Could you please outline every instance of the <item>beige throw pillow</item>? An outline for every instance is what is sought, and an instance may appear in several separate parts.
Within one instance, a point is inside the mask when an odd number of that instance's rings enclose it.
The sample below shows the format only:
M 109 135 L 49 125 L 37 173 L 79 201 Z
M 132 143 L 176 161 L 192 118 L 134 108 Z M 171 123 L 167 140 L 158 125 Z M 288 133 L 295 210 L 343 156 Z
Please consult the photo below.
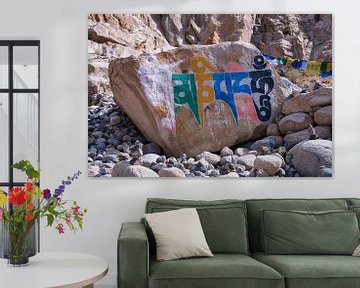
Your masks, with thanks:
M 155 237 L 156 242 L 157 260 L 159 261 L 172 260 L 182 258 L 208 256 L 213 256 L 206 241 L 198 214 L 195 208 L 187 208 L 171 211 L 158 213 L 146 214 L 144 215 Z
M 353 256 L 360 257 L 360 244 L 359 244 L 354 251 L 352 255 Z

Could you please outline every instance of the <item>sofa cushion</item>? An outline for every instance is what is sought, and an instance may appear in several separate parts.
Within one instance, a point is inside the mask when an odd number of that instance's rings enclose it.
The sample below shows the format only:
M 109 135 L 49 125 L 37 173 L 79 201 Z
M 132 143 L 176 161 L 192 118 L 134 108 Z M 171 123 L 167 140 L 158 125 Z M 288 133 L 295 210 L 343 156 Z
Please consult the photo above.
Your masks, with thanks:
M 257 260 L 273 268 L 285 277 L 286 288 L 316 288 L 320 287 L 333 288 L 356 288 L 360 287 L 360 257 L 333 255 L 266 255 L 262 253 L 256 253 L 251 256 Z
M 310 212 L 276 210 L 262 210 L 262 229 L 264 249 L 267 254 L 307 254 L 352 255 L 359 242 L 359 236 L 360 236 L 357 217 L 355 212 L 346 210 L 340 211 Z
M 351 206 L 360 206 L 360 198 L 348 198 L 347 201 L 348 201 L 348 205 Z
M 157 246 L 156 254 L 157 260 L 161 261 L 178 259 L 181 258 L 198 257 L 213 256 L 209 248 L 205 238 L 197 211 L 194 207 L 165 212 L 145 214 L 145 217 L 155 237 Z
M 246 204 L 247 208 L 250 240 L 252 251 L 256 252 L 262 250 L 260 229 L 261 217 L 260 211 L 266 209 L 290 210 L 309 211 L 317 211 L 340 210 L 348 210 L 348 205 L 346 199 L 256 199 L 254 200 L 246 200 Z
M 184 259 L 172 261 L 160 262 L 153 260 L 150 263 L 149 288 L 213 288 L 231 288 L 240 287 L 273 288 L 285 288 L 284 279 L 277 271 L 245 255 L 225 254 L 216 254 L 212 257 L 206 259 L 202 258 Z
M 197 208 L 204 234 L 210 249 L 213 253 L 231 253 L 248 254 L 247 219 L 245 202 L 240 200 L 227 200 L 205 201 L 180 200 L 166 199 L 156 199 L 152 198 L 147 200 L 146 213 L 150 213 L 163 212 L 171 210 L 190 207 L 193 208 Z M 152 239 L 152 235 L 150 234 L 148 239 Z
M 356 212 L 356 216 L 357 214 L 359 229 L 360 227 L 360 203 L 359 206 L 351 206 L 350 205 L 349 210 L 352 211 Z

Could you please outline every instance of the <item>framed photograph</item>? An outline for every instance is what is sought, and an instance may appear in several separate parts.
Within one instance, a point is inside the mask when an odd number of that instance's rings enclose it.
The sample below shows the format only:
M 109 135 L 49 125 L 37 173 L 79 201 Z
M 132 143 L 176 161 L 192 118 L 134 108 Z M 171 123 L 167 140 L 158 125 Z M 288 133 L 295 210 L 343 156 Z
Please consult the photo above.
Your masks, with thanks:
M 260 177 L 332 177 L 332 14 L 89 14 L 88 22 L 88 176 L 93 177 L 223 177 L 239 178 Z

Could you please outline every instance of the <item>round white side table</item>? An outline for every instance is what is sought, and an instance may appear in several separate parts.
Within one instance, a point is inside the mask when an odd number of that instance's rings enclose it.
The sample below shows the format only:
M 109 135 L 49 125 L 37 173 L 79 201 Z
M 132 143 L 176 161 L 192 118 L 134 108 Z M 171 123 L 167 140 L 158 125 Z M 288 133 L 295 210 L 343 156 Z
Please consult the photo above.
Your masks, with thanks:
M 9 267 L 5 259 L 0 259 L 0 287 L 3 288 L 87 288 L 94 288 L 93 284 L 105 276 L 108 271 L 108 265 L 106 261 L 99 257 L 91 255 L 76 253 L 70 253 L 66 252 L 62 253 L 39 253 L 35 256 L 30 258 L 29 265 L 21 267 Z

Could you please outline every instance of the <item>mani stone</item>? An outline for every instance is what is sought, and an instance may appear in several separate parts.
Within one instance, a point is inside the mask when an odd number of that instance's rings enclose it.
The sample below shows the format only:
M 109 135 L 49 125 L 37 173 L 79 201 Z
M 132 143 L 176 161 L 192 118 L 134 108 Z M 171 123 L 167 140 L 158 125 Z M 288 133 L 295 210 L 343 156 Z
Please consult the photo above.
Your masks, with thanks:
M 253 45 L 241 42 L 223 42 L 219 44 L 207 45 L 186 45 L 173 49 L 152 54 L 148 53 L 111 60 L 109 67 L 109 78 L 115 101 L 131 119 L 147 140 L 159 144 L 165 153 L 178 157 L 185 153 L 189 156 L 194 156 L 204 151 L 214 152 L 219 151 L 225 146 L 230 147 L 265 135 L 267 124 L 274 122 L 275 117 L 279 114 L 284 101 L 290 93 L 288 89 L 273 68 L 266 62 L 261 62 L 261 52 Z M 271 70 L 270 75 L 252 81 L 247 72 Z M 236 77 L 245 77 L 237 82 Z

